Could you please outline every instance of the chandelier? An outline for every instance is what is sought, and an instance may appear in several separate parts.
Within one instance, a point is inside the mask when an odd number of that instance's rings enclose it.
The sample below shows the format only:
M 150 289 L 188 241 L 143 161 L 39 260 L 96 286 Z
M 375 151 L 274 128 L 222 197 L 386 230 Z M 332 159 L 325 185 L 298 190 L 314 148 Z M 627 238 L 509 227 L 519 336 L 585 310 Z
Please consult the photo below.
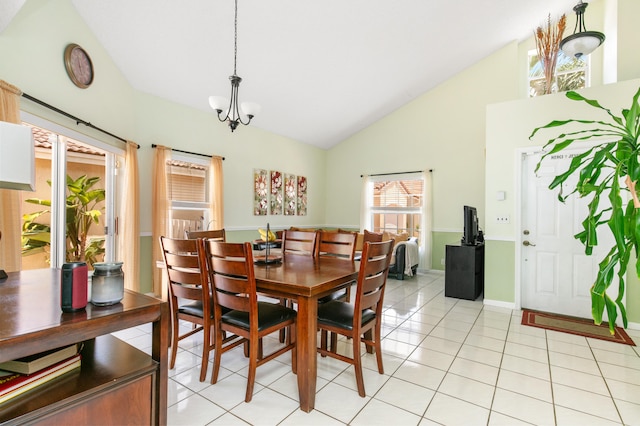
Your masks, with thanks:
M 244 102 L 240 105 L 238 101 L 238 93 L 239 85 L 243 78 L 238 76 L 236 71 L 237 53 L 237 0 L 235 0 L 234 37 L 234 65 L 233 74 L 229 78 L 231 82 L 231 95 L 230 100 L 224 97 L 216 96 L 209 96 L 209 105 L 217 112 L 218 119 L 222 122 L 228 122 L 232 132 L 236 129 L 239 124 L 248 125 L 256 114 L 260 112 L 260 106 L 252 102 Z M 246 121 L 243 121 L 242 115 L 246 116 Z
M 584 3 L 581 1 L 572 9 L 577 13 L 576 24 L 574 29 L 574 33 L 561 41 L 560 48 L 567 56 L 579 58 L 584 55 L 588 55 L 601 45 L 605 39 L 605 35 L 603 33 L 595 31 L 587 31 L 584 22 L 584 13 L 589 3 Z

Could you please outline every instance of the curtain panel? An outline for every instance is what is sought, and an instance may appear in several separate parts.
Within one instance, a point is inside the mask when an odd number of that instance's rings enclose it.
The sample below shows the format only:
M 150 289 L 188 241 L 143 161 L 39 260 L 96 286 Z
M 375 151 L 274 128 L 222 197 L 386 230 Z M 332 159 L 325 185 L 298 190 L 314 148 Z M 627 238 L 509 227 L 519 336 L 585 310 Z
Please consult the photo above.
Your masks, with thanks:
M 212 225 L 212 229 L 224 229 L 224 196 L 223 165 L 223 161 L 222 157 L 216 156 L 212 156 L 210 164 L 209 182 L 210 194 L 210 218 Z
M 123 265 L 125 284 L 125 288 L 135 291 L 140 292 L 140 242 L 139 175 L 137 152 L 138 150 L 138 144 L 130 141 L 126 141 L 125 166 L 125 177 L 122 212 L 122 234 L 119 239 L 121 246 L 120 254 L 125 261 Z
M 169 236 L 169 217 L 170 203 L 168 195 L 167 176 L 167 161 L 171 159 L 171 149 L 164 146 L 156 145 L 152 173 L 153 180 L 152 197 L 152 251 L 153 291 L 155 295 L 164 298 L 168 296 L 164 292 L 162 282 L 162 275 L 165 270 L 157 266 L 163 262 L 163 258 L 160 243 L 160 236 Z

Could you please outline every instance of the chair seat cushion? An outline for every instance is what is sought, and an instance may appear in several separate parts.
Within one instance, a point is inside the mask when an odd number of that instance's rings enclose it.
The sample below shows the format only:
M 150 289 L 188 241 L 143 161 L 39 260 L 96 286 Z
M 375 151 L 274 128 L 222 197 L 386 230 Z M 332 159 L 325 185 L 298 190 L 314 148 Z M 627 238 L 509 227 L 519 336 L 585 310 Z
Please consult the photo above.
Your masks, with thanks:
M 354 305 L 350 303 L 337 301 L 333 301 L 318 306 L 318 323 L 320 326 L 324 324 L 330 326 L 337 327 L 349 330 L 353 330 Z M 375 318 L 375 312 L 370 309 L 365 309 L 362 314 L 362 326 Z
M 285 307 L 281 305 L 267 302 L 258 302 L 258 330 L 260 331 L 269 327 L 296 317 L 297 313 L 295 310 Z M 249 329 L 249 313 L 236 310 L 232 310 L 222 315 L 222 321 L 227 323 L 247 329 Z
M 186 304 L 179 306 L 178 311 L 180 313 L 199 317 L 203 319 L 203 305 L 201 301 L 197 301 L 195 302 Z
M 347 293 L 346 289 L 334 292 L 326 296 L 320 298 L 317 303 L 319 304 L 323 304 L 340 299 L 346 298 Z

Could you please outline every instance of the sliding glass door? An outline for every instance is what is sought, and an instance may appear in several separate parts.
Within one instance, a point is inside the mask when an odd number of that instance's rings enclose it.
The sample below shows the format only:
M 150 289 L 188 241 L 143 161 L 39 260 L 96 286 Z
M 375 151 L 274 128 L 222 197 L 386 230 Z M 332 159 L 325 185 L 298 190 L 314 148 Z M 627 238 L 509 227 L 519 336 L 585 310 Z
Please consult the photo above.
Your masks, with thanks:
M 22 234 L 22 269 L 33 269 L 51 267 L 59 268 L 64 262 L 85 261 L 90 265 L 95 262 L 118 260 L 117 247 L 118 176 L 117 171 L 123 160 L 123 150 L 117 148 L 33 116 L 23 114 L 23 123 L 33 127 L 36 156 L 36 192 L 22 192 L 23 225 Z

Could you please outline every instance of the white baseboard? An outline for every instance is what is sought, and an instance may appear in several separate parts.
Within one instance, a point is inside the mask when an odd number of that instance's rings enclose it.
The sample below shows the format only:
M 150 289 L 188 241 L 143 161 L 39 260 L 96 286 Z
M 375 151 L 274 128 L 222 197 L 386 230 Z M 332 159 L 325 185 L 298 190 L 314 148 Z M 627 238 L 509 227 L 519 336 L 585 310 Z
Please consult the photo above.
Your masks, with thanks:
M 628 329 L 636 330 L 640 330 L 640 323 L 635 323 L 629 322 L 628 325 Z
M 515 309 L 515 303 L 496 300 L 486 299 L 487 298 L 483 299 L 483 304 L 485 305 L 503 308 L 510 309 Z
M 426 269 L 418 268 L 417 271 L 418 274 L 422 274 L 431 273 L 435 274 L 444 275 L 445 271 L 443 270 L 430 269 Z

